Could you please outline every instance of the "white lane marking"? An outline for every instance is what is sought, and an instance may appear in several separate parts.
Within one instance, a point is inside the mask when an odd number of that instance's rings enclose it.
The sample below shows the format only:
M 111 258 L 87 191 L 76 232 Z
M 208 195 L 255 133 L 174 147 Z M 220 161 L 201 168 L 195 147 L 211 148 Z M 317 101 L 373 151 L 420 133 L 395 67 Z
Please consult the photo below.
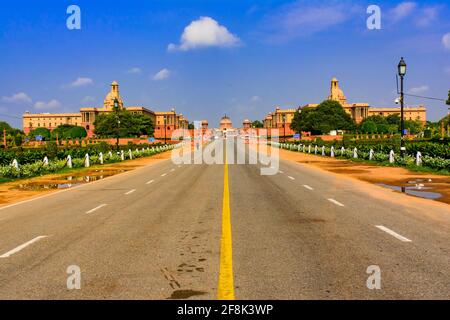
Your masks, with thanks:
M 146 184 L 150 184 L 154 182 L 154 180 L 151 180 L 146 183 Z
M 337 205 L 338 206 L 344 207 L 344 205 L 336 200 L 331 198 L 330 198 L 327 200 Z
M 133 189 L 125 193 L 125 195 L 128 195 L 133 193 L 137 190 L 135 189 Z
M 88 214 L 89 214 L 107 205 L 108 204 L 102 204 L 86 212 Z
M 313 191 L 311 190 L 315 190 L 313 188 L 308 185 L 303 185 L 303 187 L 307 189 Z
M 403 242 L 410 242 L 413 241 L 409 239 L 400 235 L 392 230 L 388 228 L 381 225 L 375 227 L 391 235 L 399 240 Z
M 132 170 L 127 171 L 111 176 L 84 184 L 80 184 L 80 185 L 69 188 L 64 189 L 59 191 L 51 192 L 47 194 L 29 199 L 10 204 L 11 205 L 1 206 L 0 211 L 6 209 L 24 204 L 45 198 L 50 197 L 57 195 L 61 193 L 69 192 L 73 190 L 85 188 L 97 183 L 100 184 L 106 182 L 104 181 L 112 180 L 118 177 L 121 177 L 135 173 L 141 170 L 144 170 L 148 168 L 148 166 L 143 166 L 143 167 Z M 169 159 L 165 159 L 164 162 L 171 160 Z
M 176 171 L 175 170 L 175 169 L 171 169 L 170 172 Z
M 161 177 L 163 177 L 167 175 L 167 173 L 163 173 L 165 174 L 161 174 Z
M 289 179 L 294 180 L 295 180 L 295 178 L 291 176 L 288 176 Z
M 16 253 L 19 252 L 28 246 L 42 239 L 48 237 L 44 235 L 45 236 L 39 236 L 17 247 L 7 252 L 0 256 L 0 258 L 7 258 Z
M 283 174 L 284 172 L 280 170 L 279 173 Z

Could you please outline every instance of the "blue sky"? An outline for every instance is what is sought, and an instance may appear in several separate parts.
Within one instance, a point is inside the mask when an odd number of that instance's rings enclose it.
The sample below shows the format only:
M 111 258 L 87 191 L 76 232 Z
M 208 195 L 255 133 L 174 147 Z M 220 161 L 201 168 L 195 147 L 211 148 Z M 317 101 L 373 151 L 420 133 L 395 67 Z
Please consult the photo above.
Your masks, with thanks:
M 368 102 L 373 106 L 385 107 L 394 105 L 396 64 L 403 55 L 408 63 L 406 86 L 408 92 L 446 99 L 450 84 L 450 5 L 447 1 L 373 1 L 219 1 L 209 0 L 187 1 L 125 1 L 121 0 L 25 1 L 2 1 L 0 16 L 0 118 L 21 128 L 20 116 L 26 110 L 33 112 L 77 112 L 81 106 L 101 106 L 112 80 L 119 80 L 121 95 L 126 105 L 142 105 L 154 110 L 166 110 L 173 107 L 191 120 L 208 119 L 213 126 L 225 112 L 237 124 L 245 118 L 260 119 L 277 106 L 294 107 L 324 100 L 328 93 L 330 80 L 334 75 L 338 78 L 349 102 Z M 408 97 L 407 103 L 411 105 L 427 105 L 429 119 L 436 120 L 448 113 L 444 103 Z M 382 12 L 382 30 L 367 30 L 367 6 L 377 4 Z M 81 10 L 81 30 L 69 30 L 66 26 L 67 6 L 77 4 Z

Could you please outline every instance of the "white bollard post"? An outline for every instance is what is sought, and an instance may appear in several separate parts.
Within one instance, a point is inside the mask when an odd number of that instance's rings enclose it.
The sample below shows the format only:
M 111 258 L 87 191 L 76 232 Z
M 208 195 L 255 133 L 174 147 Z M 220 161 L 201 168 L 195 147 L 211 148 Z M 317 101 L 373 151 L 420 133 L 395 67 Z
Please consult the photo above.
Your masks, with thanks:
M 422 166 L 422 156 L 421 152 L 417 152 L 416 159 L 416 165 L 418 166 Z
M 19 165 L 17 160 L 15 158 L 12 162 L 12 166 L 17 169 L 19 169 Z
M 335 157 L 335 151 L 334 146 L 331 146 L 330 156 L 333 158 Z
M 73 166 L 72 159 L 71 155 L 68 155 L 67 160 L 67 166 L 68 168 L 72 168 Z
M 355 146 L 353 153 L 353 158 L 356 158 L 354 159 L 358 158 L 357 148 Z
M 343 147 L 341 147 L 341 156 L 344 156 L 345 152 L 345 148 Z
M 104 159 L 103 154 L 101 151 L 99 154 L 99 160 L 100 164 L 104 165 L 102 164 L 104 164 Z
M 314 154 L 317 155 L 318 150 L 318 146 L 316 145 L 314 150 Z
M 389 154 L 389 161 L 390 163 L 394 163 L 395 161 L 395 154 L 393 150 L 391 150 Z
M 305 153 L 305 149 L 306 147 L 307 146 L 303 145 L 303 149 L 302 152 Z
M 43 166 L 48 166 L 49 165 L 49 161 L 47 156 L 45 156 L 43 160 Z
M 113 154 L 112 156 L 112 151 L 109 151 L 109 158 L 112 158 Z
M 370 149 L 369 154 L 369 160 L 373 160 L 374 154 L 374 150 L 372 149 Z
M 325 146 L 322 146 L 322 156 L 325 156 Z
M 122 149 L 120 153 L 121 161 L 124 161 L 125 159 L 124 152 Z
M 86 154 L 85 157 L 85 167 L 90 167 L 90 161 L 89 154 Z
M 302 145 L 300 144 L 299 144 L 297 149 L 299 149 L 296 151 L 300 152 L 301 150 Z
M 308 153 L 311 153 L 311 145 L 309 145 L 308 149 Z
M 129 156 L 129 159 L 132 159 L 132 152 L 130 148 L 128 152 Z

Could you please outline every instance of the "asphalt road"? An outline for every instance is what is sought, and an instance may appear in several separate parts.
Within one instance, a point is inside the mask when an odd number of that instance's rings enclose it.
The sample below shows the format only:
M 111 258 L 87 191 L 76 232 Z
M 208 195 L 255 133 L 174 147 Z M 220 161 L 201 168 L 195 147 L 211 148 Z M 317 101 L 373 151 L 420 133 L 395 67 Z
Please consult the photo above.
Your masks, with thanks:
M 219 275 L 226 273 L 230 278 L 224 282 L 236 299 L 450 299 L 450 207 L 430 200 L 417 199 L 281 159 L 278 174 L 271 176 L 260 176 L 260 164 L 175 165 L 170 159 L 155 164 L 41 198 L 0 209 L 0 299 L 157 299 L 178 298 L 215 299 L 220 296 Z M 68 266 L 78 266 L 81 271 L 81 290 L 67 290 Z M 369 266 L 379 266 L 381 273 L 381 289 L 367 289 L 366 282 L 370 275 L 366 271 Z M 230 226 L 228 242 L 223 226 L 228 222 Z M 224 199 L 227 176 L 228 202 Z

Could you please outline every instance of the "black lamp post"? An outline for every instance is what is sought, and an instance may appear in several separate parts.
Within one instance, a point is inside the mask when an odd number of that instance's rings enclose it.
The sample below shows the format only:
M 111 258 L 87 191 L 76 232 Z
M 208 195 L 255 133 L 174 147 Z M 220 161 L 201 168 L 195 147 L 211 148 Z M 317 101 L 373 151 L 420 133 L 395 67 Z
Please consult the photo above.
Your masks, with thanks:
M 167 117 L 165 114 L 164 119 L 164 144 L 166 144 L 166 135 L 167 121 Z
M 120 129 L 120 118 L 118 113 L 119 109 L 119 104 L 117 98 L 115 98 L 114 101 L 114 108 L 115 116 L 117 123 L 116 141 L 116 149 L 119 150 Z
M 283 122 L 284 136 L 283 141 L 285 144 L 286 140 L 286 115 L 284 114 L 282 116 Z
M 404 112 L 404 77 L 406 74 L 407 66 L 405 62 L 403 57 L 402 57 L 398 65 L 398 74 L 400 77 L 400 93 L 401 115 L 401 147 L 400 152 L 402 157 L 404 157 L 406 152 L 404 137 L 405 133 Z

